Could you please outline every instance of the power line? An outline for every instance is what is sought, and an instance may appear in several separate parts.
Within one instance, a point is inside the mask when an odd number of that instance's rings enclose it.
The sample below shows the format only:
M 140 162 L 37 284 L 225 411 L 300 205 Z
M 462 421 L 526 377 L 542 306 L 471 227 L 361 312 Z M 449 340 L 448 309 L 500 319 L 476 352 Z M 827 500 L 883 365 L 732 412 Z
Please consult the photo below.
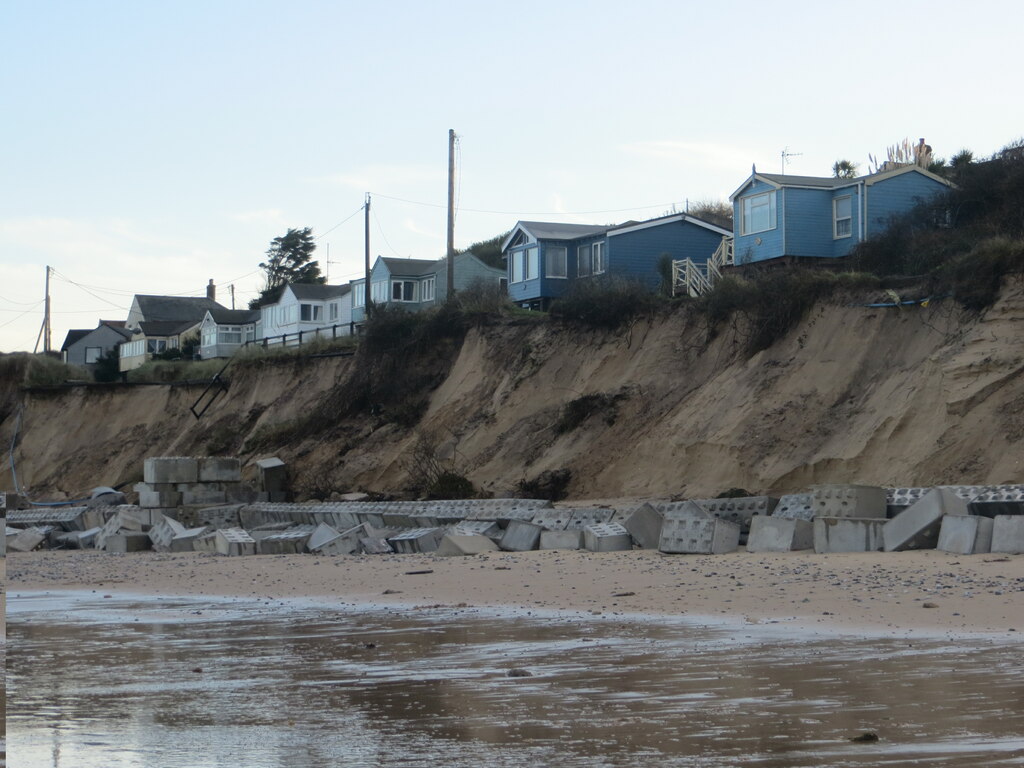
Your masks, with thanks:
M 36 301 L 21 302 L 8 299 L 4 297 L 0 296 L 0 301 L 15 305 L 27 306 L 30 305 L 36 306 L 40 303 L 38 300 Z
M 53 274 L 57 275 L 69 283 L 78 287 L 93 297 L 118 309 L 125 309 L 125 308 L 101 297 L 72 280 L 55 269 L 52 269 Z
M 371 213 L 378 227 L 378 230 L 387 245 L 397 256 L 402 257 L 402 256 L 389 242 L 377 217 L 375 209 L 371 209 Z
M 547 215 L 558 216 L 581 215 L 593 215 L 609 213 L 617 213 L 669 207 L 676 203 L 670 202 L 644 206 L 615 209 L 580 211 L 501 211 L 481 209 L 461 209 L 466 212 L 499 215 L 519 216 L 526 215 Z M 446 208 L 446 205 L 430 203 L 406 199 L 374 192 L 373 196 L 410 204 L 436 208 Z
M 314 237 L 315 240 L 319 240 L 345 223 L 364 210 L 362 204 L 356 211 L 326 231 Z
M 26 315 L 30 314 L 37 311 L 38 305 L 43 303 L 41 300 L 36 306 L 30 309 L 25 311 L 4 323 L 0 324 L 0 328 L 2 328 L 13 323 Z

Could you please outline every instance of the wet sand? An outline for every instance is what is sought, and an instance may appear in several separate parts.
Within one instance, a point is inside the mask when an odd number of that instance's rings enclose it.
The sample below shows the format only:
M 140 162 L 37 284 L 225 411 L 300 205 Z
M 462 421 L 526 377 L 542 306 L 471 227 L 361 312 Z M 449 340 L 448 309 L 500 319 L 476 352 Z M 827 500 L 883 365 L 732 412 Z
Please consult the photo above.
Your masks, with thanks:
M 775 623 L 825 631 L 855 631 L 881 635 L 1024 633 L 1024 556 L 986 555 L 960 556 L 937 551 L 821 555 L 805 552 L 775 554 L 739 552 L 720 556 L 679 556 L 638 550 L 613 553 L 542 551 L 445 558 L 432 555 L 326 557 L 293 555 L 227 558 L 201 553 L 173 554 L 151 553 L 113 554 L 91 551 L 9 553 L 7 560 L 8 589 L 14 592 L 48 590 L 94 590 L 101 593 L 212 596 L 279 599 L 309 598 L 354 605 L 509 607 L 526 611 L 675 616 L 751 625 Z

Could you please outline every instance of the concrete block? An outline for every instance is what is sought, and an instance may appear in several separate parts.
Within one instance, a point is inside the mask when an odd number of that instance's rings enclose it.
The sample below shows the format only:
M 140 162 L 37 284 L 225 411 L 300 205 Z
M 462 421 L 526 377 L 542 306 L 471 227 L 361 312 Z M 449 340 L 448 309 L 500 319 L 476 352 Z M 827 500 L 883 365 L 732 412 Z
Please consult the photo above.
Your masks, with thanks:
M 814 519 L 814 548 L 816 553 L 881 551 L 883 545 L 882 530 L 887 521 L 883 518 L 836 518 L 820 517 Z
M 204 506 L 184 506 L 179 509 L 179 521 L 188 527 L 208 526 L 212 528 L 234 528 L 240 526 L 240 511 L 244 505 L 240 504 L 228 504 L 226 505 Z
M 901 487 L 899 488 L 886 488 L 887 517 L 891 519 L 918 500 L 931 489 L 926 487 Z
M 6 549 L 10 551 L 21 552 L 30 552 L 37 548 L 46 540 L 47 536 L 45 532 L 38 528 L 33 527 L 17 531 L 16 535 L 6 537 Z
M 573 508 L 566 529 L 571 529 L 582 530 L 591 525 L 607 523 L 611 518 L 615 510 L 604 508 Z
M 96 549 L 106 549 L 105 541 L 109 537 L 124 532 L 143 532 L 144 524 L 137 516 L 137 510 L 134 515 L 126 511 L 118 510 L 105 522 L 95 540 Z
M 386 538 L 380 537 L 361 537 L 359 541 L 362 552 L 366 554 L 392 554 L 394 551 Z
M 85 505 L 74 507 L 57 507 L 35 508 L 8 511 L 6 517 L 7 524 L 13 527 L 23 528 L 47 525 L 51 525 L 67 531 L 84 529 L 83 520 L 88 509 Z
M 566 529 L 572 516 L 572 510 L 565 508 L 549 508 L 551 509 L 540 510 L 535 513 L 530 522 L 543 528 L 550 531 L 562 531 Z
M 713 516 L 696 503 L 688 501 L 677 507 L 666 509 L 658 548 L 660 552 L 676 554 L 720 554 L 734 551 L 739 547 L 740 526 L 736 524 Z
M 198 461 L 198 482 L 224 482 L 233 483 L 241 481 L 241 466 L 238 458 L 230 457 L 200 457 Z
M 814 517 L 847 518 L 873 518 L 886 519 L 887 500 L 886 489 L 874 486 L 841 484 L 830 484 L 826 485 L 814 485 L 810 488 L 813 499 Z
M 968 514 L 967 503 L 950 490 L 942 488 L 936 488 L 927 492 L 917 501 L 887 521 L 883 529 L 883 549 L 888 552 L 912 549 L 932 549 L 937 546 L 942 519 L 945 515 L 964 515 Z
M 1003 485 L 989 489 L 977 495 L 969 501 L 969 508 L 971 514 L 993 518 L 1000 515 L 1024 515 L 1024 485 Z
M 198 460 L 190 457 L 151 457 L 144 460 L 144 482 L 149 484 L 164 483 L 194 483 L 198 481 Z
M 773 516 L 756 515 L 752 518 L 746 546 L 748 552 L 781 552 L 812 549 L 814 545 L 813 526 L 811 521 L 794 518 L 781 518 Z
M 324 532 L 321 531 L 315 542 L 312 538 L 307 545 L 310 551 L 330 556 L 358 554 L 362 549 L 361 539 L 369 538 L 370 530 L 365 524 L 360 524 L 341 532 L 325 541 L 321 538 Z M 387 551 L 391 551 L 390 544 Z
M 624 526 L 638 546 L 645 549 L 656 549 L 659 543 L 664 516 L 650 504 L 643 504 L 632 512 L 625 521 Z
M 187 529 L 173 538 L 169 546 L 169 552 L 215 551 L 215 537 L 212 531 L 207 527 L 203 526 L 201 527 Z M 210 542 L 209 547 L 205 549 L 201 549 L 196 543 L 203 537 L 208 537 Z
M 446 534 L 441 540 L 436 551 L 437 555 L 450 556 L 465 556 L 476 555 L 484 552 L 495 551 L 499 549 L 496 543 L 491 539 L 485 536 L 473 534 L 468 535 L 452 534 Z
M 294 526 L 284 531 L 274 532 L 258 539 L 256 549 L 259 554 L 298 554 L 306 551 L 307 544 L 315 528 L 310 525 Z
M 340 535 L 340 531 L 330 525 L 321 522 L 313 531 L 307 544 L 310 551 L 315 552 L 319 550 L 322 546 L 336 538 Z
M 105 538 L 103 548 L 106 551 L 112 553 L 125 553 L 130 552 L 143 551 L 151 549 L 151 541 L 147 533 L 143 532 L 137 532 L 121 531 L 121 532 Z
M 740 525 L 741 535 L 749 532 L 752 518 L 756 515 L 768 516 L 772 514 L 779 502 L 778 498 L 766 496 L 723 498 L 709 499 L 698 499 L 694 501 L 714 516 Z
M 543 527 L 521 520 L 510 520 L 506 529 L 499 543 L 501 549 L 507 551 L 528 551 L 537 549 Z
M 145 483 L 139 483 L 134 486 L 134 490 L 138 493 L 139 499 L 138 505 L 143 508 L 171 508 L 179 506 L 182 502 L 182 495 L 176 488 L 175 484 L 166 484 L 152 485 Z
M 153 549 L 160 552 L 165 552 L 170 551 L 171 545 L 175 537 L 183 534 L 186 530 L 185 526 L 171 518 L 163 517 L 160 521 L 151 527 L 148 533 Z
M 455 524 L 450 532 L 459 535 L 481 535 L 489 537 L 493 540 L 497 540 L 501 538 L 503 532 L 499 525 L 493 521 L 479 520 L 481 521 L 461 521 Z
M 390 537 L 386 539 L 396 553 L 427 553 L 436 551 L 438 544 L 445 534 L 442 528 L 420 528 L 406 531 Z
M 392 512 L 382 514 L 383 525 L 392 528 L 405 528 L 410 529 L 418 527 L 414 519 L 408 514 Z
M 229 556 L 251 555 L 256 553 L 256 542 L 245 530 L 238 528 L 226 528 L 215 531 L 215 549 L 218 554 Z
M 540 535 L 539 542 L 539 549 L 544 550 L 562 549 L 569 550 L 578 550 L 583 548 L 584 542 L 584 534 L 582 530 L 573 529 L 556 531 L 550 530 L 543 530 Z
M 209 531 L 191 539 L 193 551 L 199 552 L 217 554 L 217 538 L 216 531 Z
M 810 521 L 815 517 L 814 498 L 812 493 L 796 493 L 781 496 L 772 516 L 784 519 L 798 519 Z
M 998 515 L 993 520 L 991 553 L 1024 554 L 1024 515 Z
M 991 518 L 971 515 L 946 515 L 942 520 L 936 548 L 943 551 L 962 555 L 988 553 L 991 549 L 994 522 Z
M 96 538 L 101 530 L 99 526 L 83 531 L 72 531 L 64 534 L 64 547 L 76 549 L 88 549 L 94 547 Z
M 583 529 L 584 539 L 584 546 L 588 551 L 599 552 L 627 551 L 632 549 L 632 538 L 625 526 L 615 523 L 599 523 L 588 525 Z
M 258 471 L 258 490 L 268 494 L 271 499 L 277 498 L 284 500 L 287 496 L 288 489 L 287 466 L 282 460 L 276 457 L 272 457 L 255 461 Z

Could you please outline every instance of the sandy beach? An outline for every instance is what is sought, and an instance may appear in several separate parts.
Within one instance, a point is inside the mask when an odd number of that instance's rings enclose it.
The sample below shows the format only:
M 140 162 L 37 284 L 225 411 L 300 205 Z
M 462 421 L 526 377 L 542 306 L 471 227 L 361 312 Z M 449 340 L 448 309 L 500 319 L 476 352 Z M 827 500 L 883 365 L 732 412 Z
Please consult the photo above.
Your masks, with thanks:
M 572 551 L 496 552 L 473 557 L 415 555 L 331 557 L 291 555 L 226 558 L 204 553 L 170 554 L 148 553 L 114 554 L 92 551 L 58 551 L 8 554 L 7 562 L 8 591 L 92 590 L 106 594 L 131 593 L 277 599 L 310 598 L 343 604 L 429 608 L 441 606 L 504 607 L 524 610 L 687 617 L 750 624 L 778 623 L 807 629 L 858 631 L 874 634 L 926 633 L 931 634 L 1024 633 L 1024 556 L 994 555 L 957 556 L 935 550 L 897 553 L 819 554 L 804 552 L 773 554 L 739 552 L 715 556 L 674 556 L 646 550 L 602 554 Z

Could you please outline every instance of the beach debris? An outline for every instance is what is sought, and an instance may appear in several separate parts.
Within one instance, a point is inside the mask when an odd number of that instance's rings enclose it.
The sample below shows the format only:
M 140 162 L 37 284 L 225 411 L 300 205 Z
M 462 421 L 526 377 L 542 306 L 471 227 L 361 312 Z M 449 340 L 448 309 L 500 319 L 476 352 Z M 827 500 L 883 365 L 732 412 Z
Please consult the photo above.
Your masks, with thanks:
M 928 609 L 933 609 L 940 608 L 938 604 L 934 602 L 924 602 L 921 607 Z
M 532 677 L 533 673 L 526 669 L 522 668 L 512 668 L 507 671 L 506 676 L 512 678 Z
M 855 743 L 872 743 L 880 741 L 877 733 L 868 731 L 855 736 L 849 737 L 848 740 Z
M 611 597 L 626 597 L 635 596 L 637 592 L 631 591 L 626 591 L 624 592 L 613 593 Z
M 422 575 L 431 574 L 435 572 L 431 569 L 422 569 L 418 570 L 404 571 L 404 575 Z

